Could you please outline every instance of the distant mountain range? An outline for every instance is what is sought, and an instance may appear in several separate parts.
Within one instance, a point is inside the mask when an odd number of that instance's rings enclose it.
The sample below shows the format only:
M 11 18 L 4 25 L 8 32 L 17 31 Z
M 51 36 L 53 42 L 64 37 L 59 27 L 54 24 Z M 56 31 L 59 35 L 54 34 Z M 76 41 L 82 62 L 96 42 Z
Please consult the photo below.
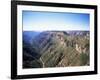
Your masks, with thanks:
M 23 31 L 23 40 L 26 42 L 31 42 L 33 38 L 34 39 L 38 34 L 39 36 L 40 32 L 32 31 Z
M 89 65 L 89 44 L 90 46 L 89 42 L 90 38 L 89 40 L 90 32 L 88 31 L 45 31 L 41 32 L 29 31 L 24 31 L 23 34 L 23 68 L 35 68 L 52 67 L 60 67 L 77 66 L 82 66 Z
M 85 35 L 86 36 L 86 35 L 89 36 L 89 31 L 41 31 L 40 33 L 39 31 L 23 31 L 23 40 L 25 40 L 25 42 L 30 42 L 33 39 L 42 35 L 44 36 L 51 33 L 54 33 L 54 32 L 63 32 L 64 34 L 66 34 L 66 35 L 70 35 L 70 36 L 84 36 Z M 39 34 L 40 34 L 40 35 Z M 39 35 L 39 36 L 38 36 Z

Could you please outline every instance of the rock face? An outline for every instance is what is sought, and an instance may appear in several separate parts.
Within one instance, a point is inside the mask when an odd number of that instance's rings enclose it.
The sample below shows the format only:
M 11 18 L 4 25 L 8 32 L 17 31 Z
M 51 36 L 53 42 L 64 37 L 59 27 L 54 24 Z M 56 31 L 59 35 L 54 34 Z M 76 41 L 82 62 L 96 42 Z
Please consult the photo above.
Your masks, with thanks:
M 89 31 L 46 31 L 42 32 L 33 39 L 31 39 L 31 43 L 27 46 L 29 47 L 25 46 L 23 48 L 24 52 L 23 55 L 24 53 L 23 64 L 23 68 L 34 68 L 51 67 L 59 67 L 76 66 L 82 66 L 89 65 L 89 44 L 90 46 L 89 41 Z M 27 49 L 29 50 L 27 53 Z M 26 43 L 23 44 L 26 45 Z M 27 60 L 26 58 L 27 56 Z M 31 61 L 30 59 L 31 57 Z M 28 67 L 27 65 L 28 63 Z

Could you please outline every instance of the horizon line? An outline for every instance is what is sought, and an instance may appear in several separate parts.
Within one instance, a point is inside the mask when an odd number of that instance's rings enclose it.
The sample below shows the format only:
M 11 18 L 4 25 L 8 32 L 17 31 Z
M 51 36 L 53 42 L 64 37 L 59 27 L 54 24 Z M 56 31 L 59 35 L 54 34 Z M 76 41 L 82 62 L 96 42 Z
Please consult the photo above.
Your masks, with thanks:
M 89 30 L 22 30 L 25 31 L 35 31 L 39 32 L 46 31 L 91 31 Z

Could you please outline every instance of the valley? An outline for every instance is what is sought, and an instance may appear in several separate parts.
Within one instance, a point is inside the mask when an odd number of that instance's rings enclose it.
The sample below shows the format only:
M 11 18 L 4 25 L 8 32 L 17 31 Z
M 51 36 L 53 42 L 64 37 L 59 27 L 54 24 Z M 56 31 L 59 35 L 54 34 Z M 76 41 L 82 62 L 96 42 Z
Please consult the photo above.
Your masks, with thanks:
M 40 68 L 57 67 L 61 67 L 78 66 L 89 66 L 90 64 L 89 60 L 90 52 L 90 35 L 89 31 L 47 31 L 37 32 L 33 31 L 29 32 L 27 31 L 23 31 L 23 68 Z

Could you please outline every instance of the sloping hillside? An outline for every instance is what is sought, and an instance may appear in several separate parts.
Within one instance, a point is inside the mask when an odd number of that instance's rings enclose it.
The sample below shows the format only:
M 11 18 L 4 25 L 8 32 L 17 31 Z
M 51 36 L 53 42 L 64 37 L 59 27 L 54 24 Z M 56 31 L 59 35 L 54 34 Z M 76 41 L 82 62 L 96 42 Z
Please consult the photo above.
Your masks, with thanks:
M 76 66 L 82 66 L 89 65 L 89 44 L 90 46 L 89 41 L 89 31 L 45 31 L 43 32 L 42 32 L 33 39 L 31 39 L 31 43 L 29 44 L 24 43 L 24 39 L 23 42 L 23 55 L 24 53 L 23 60 L 23 68 L 34 68 L 51 67 L 59 67 Z

